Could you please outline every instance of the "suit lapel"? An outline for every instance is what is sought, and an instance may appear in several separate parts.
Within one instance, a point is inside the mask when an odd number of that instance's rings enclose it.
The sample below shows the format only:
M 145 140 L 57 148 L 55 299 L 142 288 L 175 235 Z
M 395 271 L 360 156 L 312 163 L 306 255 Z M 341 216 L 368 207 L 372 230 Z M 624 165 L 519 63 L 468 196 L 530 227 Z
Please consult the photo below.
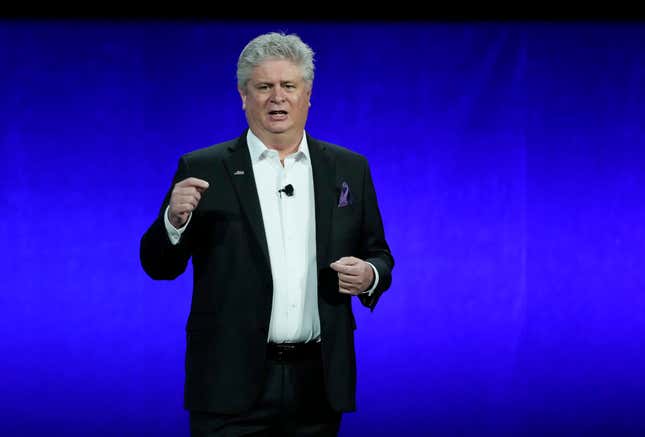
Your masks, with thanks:
M 311 158 L 314 189 L 316 228 L 316 243 L 318 268 L 325 268 L 328 263 L 327 254 L 333 210 L 335 206 L 335 172 L 333 160 L 323 144 L 308 136 L 307 139 Z M 224 159 L 224 163 L 237 193 L 244 212 L 251 228 L 261 248 L 266 261 L 269 266 L 269 256 L 267 243 L 251 160 L 246 140 L 246 133 L 244 133 L 235 144 L 229 147 L 230 155 Z
M 224 159 L 224 163 L 237 193 L 239 198 L 240 203 L 249 223 L 254 235 L 257 239 L 267 264 L 269 265 L 269 258 L 267 241 L 264 229 L 262 215 L 251 161 L 246 139 L 246 131 L 234 145 L 230 146 L 230 155 Z
M 332 216 L 335 203 L 335 170 L 333 161 L 325 145 L 308 136 L 307 141 L 311 157 L 314 188 L 315 203 L 316 233 L 317 262 L 319 269 L 327 267 L 328 261 L 327 254 Z

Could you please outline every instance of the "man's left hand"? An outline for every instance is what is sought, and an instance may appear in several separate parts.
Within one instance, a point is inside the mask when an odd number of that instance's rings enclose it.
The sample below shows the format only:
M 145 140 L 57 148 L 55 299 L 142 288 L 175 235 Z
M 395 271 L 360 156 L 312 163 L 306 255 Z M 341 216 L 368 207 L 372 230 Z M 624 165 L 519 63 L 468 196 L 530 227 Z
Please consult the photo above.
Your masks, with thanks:
M 372 283 L 374 278 L 374 273 L 372 267 L 367 262 L 355 257 L 343 257 L 338 260 L 330 264 L 330 267 L 338 273 L 339 283 L 339 291 L 346 294 L 357 295 L 367 290 Z

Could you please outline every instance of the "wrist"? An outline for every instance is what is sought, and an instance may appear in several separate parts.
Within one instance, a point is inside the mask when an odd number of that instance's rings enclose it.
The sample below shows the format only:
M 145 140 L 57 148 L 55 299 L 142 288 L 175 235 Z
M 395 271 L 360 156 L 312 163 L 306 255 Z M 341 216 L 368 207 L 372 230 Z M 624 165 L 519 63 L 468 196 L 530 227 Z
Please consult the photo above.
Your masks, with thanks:
M 179 229 L 183 227 L 186 222 L 187 221 L 181 221 L 181 219 L 176 219 L 172 217 L 171 216 L 170 221 L 171 225 L 177 229 Z
M 168 219 L 170 223 L 174 228 L 179 229 L 183 227 L 186 224 L 187 220 L 183 218 L 179 215 L 174 214 L 169 211 L 168 212 Z

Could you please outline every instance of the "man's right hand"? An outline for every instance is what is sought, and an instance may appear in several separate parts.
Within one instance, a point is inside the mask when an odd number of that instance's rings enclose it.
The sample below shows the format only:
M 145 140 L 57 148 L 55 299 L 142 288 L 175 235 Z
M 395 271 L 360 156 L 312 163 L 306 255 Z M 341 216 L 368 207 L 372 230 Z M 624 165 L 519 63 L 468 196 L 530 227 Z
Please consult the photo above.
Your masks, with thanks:
M 172 191 L 169 204 L 168 219 L 173 226 L 178 229 L 182 227 L 187 222 L 188 218 L 192 212 L 197 206 L 201 199 L 201 194 L 210 186 L 206 180 L 190 177 L 177 183 L 174 187 Z

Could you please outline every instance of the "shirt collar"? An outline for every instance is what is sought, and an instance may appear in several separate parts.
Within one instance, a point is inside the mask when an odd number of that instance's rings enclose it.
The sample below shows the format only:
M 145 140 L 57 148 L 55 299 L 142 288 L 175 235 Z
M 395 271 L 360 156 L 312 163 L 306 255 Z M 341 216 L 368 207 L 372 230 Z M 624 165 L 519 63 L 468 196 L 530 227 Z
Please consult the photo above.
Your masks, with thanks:
M 264 144 L 250 129 L 248 129 L 246 138 L 252 162 L 255 163 L 260 160 L 260 158 L 270 150 Z M 298 148 L 297 152 L 294 153 L 296 159 L 300 159 L 302 157 L 309 159 L 309 152 L 306 132 L 303 131 L 303 136 Z

